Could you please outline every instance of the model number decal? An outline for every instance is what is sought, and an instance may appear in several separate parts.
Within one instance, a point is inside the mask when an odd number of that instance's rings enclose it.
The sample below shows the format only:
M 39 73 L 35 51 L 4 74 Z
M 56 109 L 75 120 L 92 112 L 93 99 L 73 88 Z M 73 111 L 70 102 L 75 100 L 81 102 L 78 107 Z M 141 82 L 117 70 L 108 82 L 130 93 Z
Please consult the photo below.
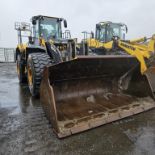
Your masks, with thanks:
M 132 50 L 135 51 L 135 48 L 131 46 L 124 43 L 119 44 L 124 47 Z

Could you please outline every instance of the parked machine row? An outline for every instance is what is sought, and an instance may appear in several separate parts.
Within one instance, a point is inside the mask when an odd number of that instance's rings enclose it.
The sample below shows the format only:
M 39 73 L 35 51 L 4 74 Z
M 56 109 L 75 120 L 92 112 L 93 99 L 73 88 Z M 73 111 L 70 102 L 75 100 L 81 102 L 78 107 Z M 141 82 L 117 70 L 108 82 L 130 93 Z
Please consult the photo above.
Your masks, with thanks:
M 49 17 L 40 15 L 32 17 L 32 24 L 22 23 L 15 23 L 15 29 L 17 30 L 19 43 L 16 49 L 17 71 L 20 83 L 27 82 L 32 96 L 39 96 L 46 115 L 51 124 L 54 131 L 60 139 L 61 138 L 105 124 L 114 121 L 136 114 L 146 111 L 155 107 L 154 97 L 155 87 L 155 35 L 149 38 L 145 37 L 133 40 L 126 40 L 125 37 L 128 29 L 126 25 L 122 23 L 101 22 L 96 25 L 96 33 L 90 32 L 90 39 L 87 32 L 83 32 L 85 36 L 81 43 L 77 43 L 77 40 L 71 37 L 70 31 L 66 30 L 63 34 L 62 29 L 62 25 L 67 29 L 67 21 L 62 18 Z M 25 45 L 22 40 L 24 37 L 23 32 L 28 33 L 28 41 Z

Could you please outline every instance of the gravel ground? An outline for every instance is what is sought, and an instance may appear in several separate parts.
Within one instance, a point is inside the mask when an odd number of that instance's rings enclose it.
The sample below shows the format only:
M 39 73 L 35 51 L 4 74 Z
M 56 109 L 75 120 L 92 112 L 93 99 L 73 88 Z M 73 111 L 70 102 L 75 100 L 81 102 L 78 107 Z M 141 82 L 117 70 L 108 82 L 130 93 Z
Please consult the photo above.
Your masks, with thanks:
M 55 154 L 62 155 L 84 155 L 88 154 L 103 155 L 143 155 L 155 155 L 155 110 L 153 110 L 134 116 L 109 124 L 66 138 L 61 140 L 58 139 L 52 131 L 51 126 L 45 117 L 39 99 L 32 98 L 30 94 L 26 85 L 19 86 L 18 79 L 16 73 L 16 69 L 15 64 L 0 63 L 0 155 L 25 155 L 29 154 L 36 155 L 45 155 Z

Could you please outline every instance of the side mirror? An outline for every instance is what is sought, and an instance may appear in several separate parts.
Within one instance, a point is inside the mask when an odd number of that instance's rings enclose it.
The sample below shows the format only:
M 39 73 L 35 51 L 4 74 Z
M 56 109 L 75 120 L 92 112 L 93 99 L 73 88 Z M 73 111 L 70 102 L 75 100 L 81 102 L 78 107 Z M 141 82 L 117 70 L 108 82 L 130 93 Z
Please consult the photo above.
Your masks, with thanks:
M 126 25 L 126 33 L 128 33 L 128 27 Z
M 36 25 L 36 20 L 34 18 L 32 21 L 33 26 L 34 25 Z
M 94 33 L 95 32 L 91 31 L 91 38 L 94 38 Z
M 96 24 L 96 29 L 100 30 L 101 29 L 101 25 L 100 24 Z
M 67 28 L 67 22 L 68 21 L 64 20 L 64 27 Z
M 127 25 L 125 25 L 126 33 L 128 33 L 128 29 Z

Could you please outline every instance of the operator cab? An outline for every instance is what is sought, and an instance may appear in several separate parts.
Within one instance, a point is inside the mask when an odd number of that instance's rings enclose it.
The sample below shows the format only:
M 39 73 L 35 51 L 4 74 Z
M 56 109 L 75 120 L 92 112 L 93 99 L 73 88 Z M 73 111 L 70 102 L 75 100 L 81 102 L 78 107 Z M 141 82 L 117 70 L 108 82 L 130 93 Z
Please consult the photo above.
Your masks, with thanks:
M 105 22 L 101 22 L 98 24 L 96 24 L 96 34 L 95 38 L 101 42 L 105 42 L 105 43 L 110 41 L 114 38 L 112 37 L 117 37 L 122 40 L 125 40 L 125 36 L 128 30 L 127 31 L 127 26 L 125 24 L 119 23 Z
M 49 41 L 51 39 L 57 40 L 62 38 L 62 28 L 61 24 L 63 20 L 64 26 L 66 29 L 67 25 L 67 21 L 65 19 L 61 18 L 58 18 L 45 16 L 38 15 L 40 16 L 36 16 L 32 17 L 33 31 L 33 36 L 36 38 L 40 38 L 40 37 L 45 39 L 45 41 Z

